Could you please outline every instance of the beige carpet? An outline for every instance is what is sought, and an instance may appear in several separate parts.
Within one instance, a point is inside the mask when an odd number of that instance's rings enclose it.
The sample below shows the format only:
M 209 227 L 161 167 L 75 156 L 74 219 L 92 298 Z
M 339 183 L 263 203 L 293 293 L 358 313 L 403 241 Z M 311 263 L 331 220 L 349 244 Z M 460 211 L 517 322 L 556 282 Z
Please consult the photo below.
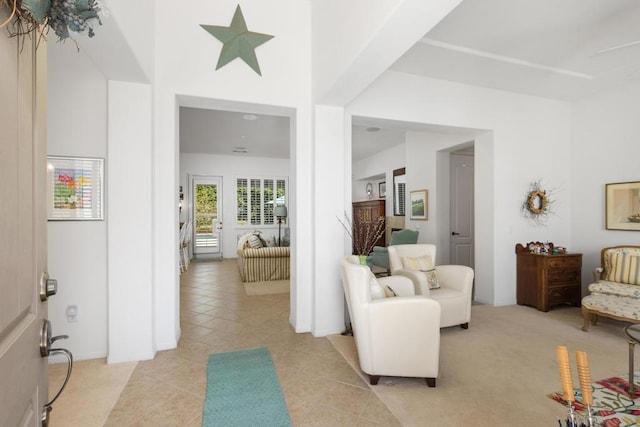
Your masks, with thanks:
M 244 288 L 248 296 L 288 293 L 290 292 L 290 280 L 274 280 L 272 281 L 247 282 L 243 282 Z
M 592 379 L 603 378 L 626 373 L 628 369 L 628 346 L 623 329 L 625 323 L 602 319 L 586 333 L 581 331 L 582 321 L 580 309 L 572 307 L 557 307 L 546 313 L 522 306 L 493 307 L 486 305 L 472 306 L 472 317 L 468 331 L 457 327 L 446 328 L 441 331 L 440 371 L 436 388 L 428 388 L 422 379 L 382 377 L 378 385 L 371 387 L 404 426 L 487 426 L 520 425 L 543 426 L 557 425 L 557 419 L 567 415 L 564 407 L 548 398 L 547 394 L 561 389 L 556 356 L 556 345 L 566 345 L 570 351 L 574 384 L 578 384 L 575 360 L 575 350 L 582 350 L 588 353 Z M 360 373 L 353 337 L 334 335 L 327 338 L 355 369 Z M 639 357 L 636 351 L 636 365 Z

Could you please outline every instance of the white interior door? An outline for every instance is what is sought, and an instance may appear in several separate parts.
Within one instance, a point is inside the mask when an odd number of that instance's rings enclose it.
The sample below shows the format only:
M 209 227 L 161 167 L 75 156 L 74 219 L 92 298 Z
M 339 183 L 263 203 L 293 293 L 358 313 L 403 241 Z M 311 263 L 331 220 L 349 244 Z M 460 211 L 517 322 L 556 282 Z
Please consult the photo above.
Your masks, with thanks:
M 468 154 L 452 153 L 450 157 L 451 204 L 450 211 L 451 216 L 450 221 L 450 263 L 474 267 L 474 158 L 472 153 Z
M 47 403 L 47 359 L 40 356 L 39 343 L 43 321 L 47 315 L 47 303 L 39 298 L 39 281 L 46 268 L 46 182 L 46 40 L 33 35 L 33 39 L 20 37 L 9 38 L 4 27 L 0 34 L 0 129 L 2 133 L 0 144 L 0 276 L 0 426 L 36 426 L 41 424 L 43 406 Z M 8 15 L 6 6 L 0 6 L 0 21 L 4 21 Z M 39 43 L 36 53 L 35 42 Z
M 194 234 L 192 239 L 195 257 L 215 257 L 222 256 L 222 192 L 222 178 L 209 176 L 195 176 L 192 180 L 191 202 L 192 210 L 193 232 Z

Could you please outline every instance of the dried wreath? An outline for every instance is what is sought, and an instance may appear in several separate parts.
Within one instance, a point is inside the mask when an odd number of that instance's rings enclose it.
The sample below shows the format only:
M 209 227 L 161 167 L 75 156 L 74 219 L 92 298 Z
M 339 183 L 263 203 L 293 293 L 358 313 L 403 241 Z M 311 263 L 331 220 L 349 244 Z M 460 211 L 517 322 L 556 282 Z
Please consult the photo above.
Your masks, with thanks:
M 537 225 L 544 225 L 549 215 L 554 213 L 552 208 L 553 208 L 555 202 L 552 197 L 556 190 L 544 190 L 542 187 L 542 181 L 541 179 L 531 183 L 524 202 L 521 207 L 522 215 Z
M 0 28 L 7 26 L 14 20 L 14 25 L 8 28 L 11 36 L 26 35 L 36 31 L 45 36 L 50 27 L 61 40 L 70 39 L 70 31 L 81 33 L 86 32 L 89 37 L 96 35 L 91 24 L 95 21 L 102 24 L 98 13 L 101 9 L 97 0 L 0 0 L 0 11 L 6 7 L 12 11 L 7 19 L 0 24 Z

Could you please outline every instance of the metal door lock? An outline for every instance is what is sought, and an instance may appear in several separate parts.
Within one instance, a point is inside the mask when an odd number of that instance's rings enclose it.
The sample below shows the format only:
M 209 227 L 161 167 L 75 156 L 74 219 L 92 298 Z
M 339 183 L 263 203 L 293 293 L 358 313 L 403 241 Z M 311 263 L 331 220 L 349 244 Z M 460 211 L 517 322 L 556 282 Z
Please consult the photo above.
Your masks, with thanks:
M 49 274 L 45 272 L 42 276 L 40 282 L 40 300 L 45 301 L 51 296 L 56 295 L 57 291 L 57 280 L 49 278 Z
M 51 322 L 48 320 L 43 320 L 42 328 L 40 335 L 40 351 L 41 357 L 48 357 L 51 352 L 51 345 L 56 341 L 62 339 L 67 339 L 70 337 L 67 335 L 61 335 L 52 337 L 51 326 Z
M 43 319 L 40 335 L 40 353 L 42 357 L 48 357 L 55 354 L 60 354 L 66 357 L 68 364 L 66 377 L 60 389 L 50 401 L 43 406 L 41 417 L 41 423 L 42 427 L 48 427 L 49 423 L 50 414 L 53 404 L 65 388 L 69 380 L 72 371 L 73 361 L 73 356 L 69 350 L 62 348 L 51 348 L 52 344 L 57 340 L 70 338 L 66 335 L 52 336 L 51 327 L 51 323 L 48 319 Z

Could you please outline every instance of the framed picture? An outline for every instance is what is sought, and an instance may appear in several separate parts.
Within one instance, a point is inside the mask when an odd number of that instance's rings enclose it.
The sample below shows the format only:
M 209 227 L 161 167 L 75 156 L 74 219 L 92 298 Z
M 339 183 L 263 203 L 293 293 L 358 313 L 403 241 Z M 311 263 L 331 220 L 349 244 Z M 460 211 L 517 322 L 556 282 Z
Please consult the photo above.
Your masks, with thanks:
M 89 158 L 69 157 L 47 156 L 47 214 L 48 220 L 104 220 L 104 158 Z
M 606 229 L 613 230 L 623 230 L 640 231 L 640 181 L 634 182 L 616 183 L 606 184 Z
M 418 190 L 410 192 L 411 211 L 410 220 L 428 220 L 428 192 L 425 188 L 425 190 Z
M 380 182 L 379 185 L 379 198 L 385 198 L 386 196 L 386 182 Z

